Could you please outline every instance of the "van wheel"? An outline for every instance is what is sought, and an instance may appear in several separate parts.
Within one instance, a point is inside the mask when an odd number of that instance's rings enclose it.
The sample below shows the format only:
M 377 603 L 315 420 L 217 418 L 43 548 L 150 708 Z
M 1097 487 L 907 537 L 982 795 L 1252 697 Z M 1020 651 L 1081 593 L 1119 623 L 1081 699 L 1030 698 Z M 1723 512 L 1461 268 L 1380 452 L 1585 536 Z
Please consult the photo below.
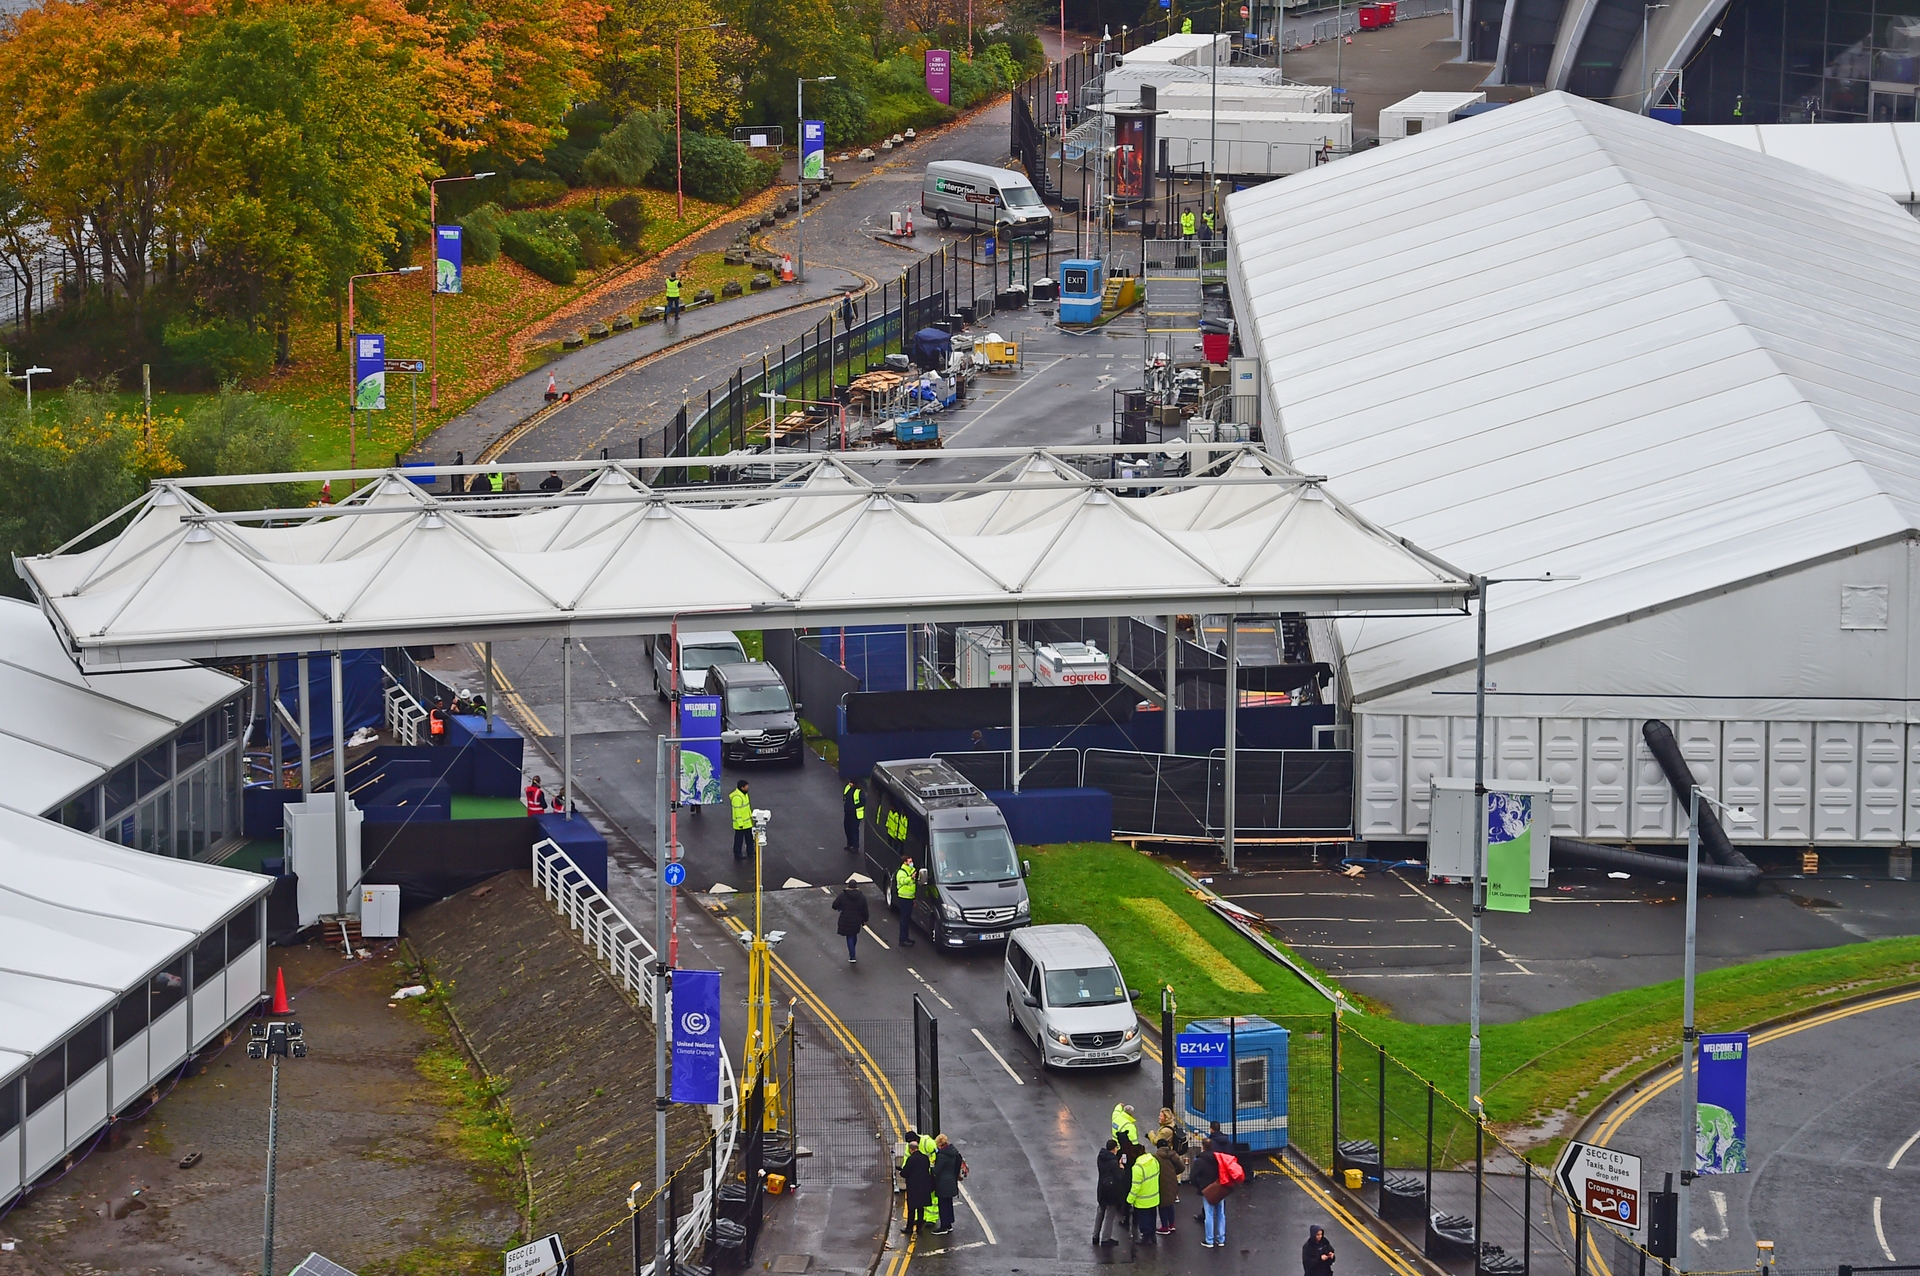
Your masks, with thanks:
M 935 214 L 935 220 L 938 227 L 943 231 L 951 228 L 951 218 L 949 214 L 943 210 L 937 210 Z
M 885 904 L 888 909 L 897 913 L 899 911 L 895 897 L 894 888 L 890 881 L 885 888 Z
M 1016 1032 L 1020 1032 L 1021 1028 L 1014 1009 L 1010 994 L 1008 994 L 1006 998 L 1007 1011 L 1009 1024 Z

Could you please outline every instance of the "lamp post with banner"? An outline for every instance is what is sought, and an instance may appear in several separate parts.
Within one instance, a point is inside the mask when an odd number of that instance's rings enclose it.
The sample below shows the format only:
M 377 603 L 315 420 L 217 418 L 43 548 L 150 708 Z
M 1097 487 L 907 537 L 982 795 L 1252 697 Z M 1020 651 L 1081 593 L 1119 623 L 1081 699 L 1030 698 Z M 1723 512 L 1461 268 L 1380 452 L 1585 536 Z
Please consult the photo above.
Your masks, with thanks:
M 798 77 L 796 89 L 798 123 L 800 134 L 796 172 L 796 191 L 797 195 L 796 228 L 795 281 L 805 281 L 804 224 L 806 213 L 805 181 L 809 147 L 813 140 L 809 135 L 809 124 L 804 115 L 804 85 L 809 82 L 820 84 L 837 81 L 835 74 L 817 77 Z M 814 122 L 819 146 L 818 152 L 824 157 L 824 122 Z
M 437 186 L 444 183 L 479 180 L 496 176 L 495 172 L 488 171 L 468 175 L 438 178 L 429 182 L 430 202 L 429 224 L 432 229 L 435 261 L 430 290 L 429 409 L 437 409 L 437 298 L 442 292 L 459 293 L 461 289 L 461 257 L 462 239 L 460 226 L 440 227 L 437 220 Z M 443 241 L 449 237 L 453 258 L 443 258 Z M 444 259 L 450 262 L 451 271 L 443 271 L 441 264 Z
M 419 266 L 408 266 L 392 270 L 356 274 L 349 276 L 347 294 L 347 323 L 349 335 L 350 392 L 349 401 L 349 469 L 357 468 L 357 412 L 362 391 L 363 379 L 360 369 L 363 356 L 356 323 L 355 288 L 358 280 L 421 273 L 423 268 Z M 369 391 L 375 400 L 369 406 L 375 410 L 384 409 L 384 381 L 385 369 L 384 338 L 378 338 L 364 355 L 367 362 L 378 361 L 381 381 Z M 368 334 L 371 340 L 379 334 Z

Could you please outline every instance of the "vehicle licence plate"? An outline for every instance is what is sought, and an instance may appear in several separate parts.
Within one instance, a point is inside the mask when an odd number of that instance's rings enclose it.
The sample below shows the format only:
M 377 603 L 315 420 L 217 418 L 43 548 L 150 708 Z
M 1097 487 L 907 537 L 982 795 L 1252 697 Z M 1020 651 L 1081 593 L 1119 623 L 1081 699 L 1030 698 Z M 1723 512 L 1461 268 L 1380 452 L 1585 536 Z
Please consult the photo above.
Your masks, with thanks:
M 1005 938 L 1005 931 L 997 932 L 984 933 L 977 937 L 981 941 L 999 940 Z
M 1083 1062 L 1095 1063 L 1110 1062 L 1118 1060 L 1118 1055 L 1108 1054 L 1090 1054 L 1082 1056 Z
M 778 747 L 766 747 L 755 749 L 756 754 L 763 755 L 777 754 L 782 750 Z

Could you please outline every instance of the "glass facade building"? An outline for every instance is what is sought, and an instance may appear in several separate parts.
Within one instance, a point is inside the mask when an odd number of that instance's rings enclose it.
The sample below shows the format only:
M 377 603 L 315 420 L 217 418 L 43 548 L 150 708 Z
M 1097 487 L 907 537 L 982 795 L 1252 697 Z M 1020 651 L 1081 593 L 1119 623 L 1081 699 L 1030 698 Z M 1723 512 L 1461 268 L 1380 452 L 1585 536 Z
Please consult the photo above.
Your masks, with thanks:
M 244 696 L 236 696 L 118 768 L 105 779 L 43 813 L 47 818 L 118 844 L 153 853 L 199 859 L 241 835 L 244 770 Z
M 1733 0 L 1717 23 L 1722 34 L 1707 37 L 1685 66 L 1681 82 L 1686 124 L 1760 124 L 1826 122 L 1915 122 L 1917 93 L 1920 89 L 1920 0 Z

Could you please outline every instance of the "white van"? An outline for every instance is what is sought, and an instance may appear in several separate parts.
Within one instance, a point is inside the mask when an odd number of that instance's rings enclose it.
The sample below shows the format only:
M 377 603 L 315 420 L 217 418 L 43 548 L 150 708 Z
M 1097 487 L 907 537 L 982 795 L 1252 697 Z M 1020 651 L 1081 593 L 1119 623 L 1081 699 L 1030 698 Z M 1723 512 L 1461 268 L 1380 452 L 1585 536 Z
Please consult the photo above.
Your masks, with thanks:
M 1081 1067 L 1137 1065 L 1142 1059 L 1143 1043 L 1133 1000 L 1138 994 L 1127 988 L 1112 956 L 1091 929 L 1078 923 L 1034 926 L 1014 932 L 1007 945 L 1004 972 L 1009 1024 L 1038 1048 L 1044 1066 Z
M 996 231 L 1014 238 L 1048 237 L 1052 230 L 1052 218 L 1033 183 L 1023 173 L 978 163 L 955 161 L 938 161 L 928 164 L 923 183 L 922 212 L 931 216 L 942 230 L 957 227 L 965 230 Z
M 683 632 L 679 636 L 679 677 L 675 677 L 672 640 L 667 634 L 649 638 L 654 691 L 663 699 L 675 698 L 681 694 L 703 694 L 706 690 L 706 672 L 712 666 L 746 662 L 747 656 L 738 637 L 730 631 Z

